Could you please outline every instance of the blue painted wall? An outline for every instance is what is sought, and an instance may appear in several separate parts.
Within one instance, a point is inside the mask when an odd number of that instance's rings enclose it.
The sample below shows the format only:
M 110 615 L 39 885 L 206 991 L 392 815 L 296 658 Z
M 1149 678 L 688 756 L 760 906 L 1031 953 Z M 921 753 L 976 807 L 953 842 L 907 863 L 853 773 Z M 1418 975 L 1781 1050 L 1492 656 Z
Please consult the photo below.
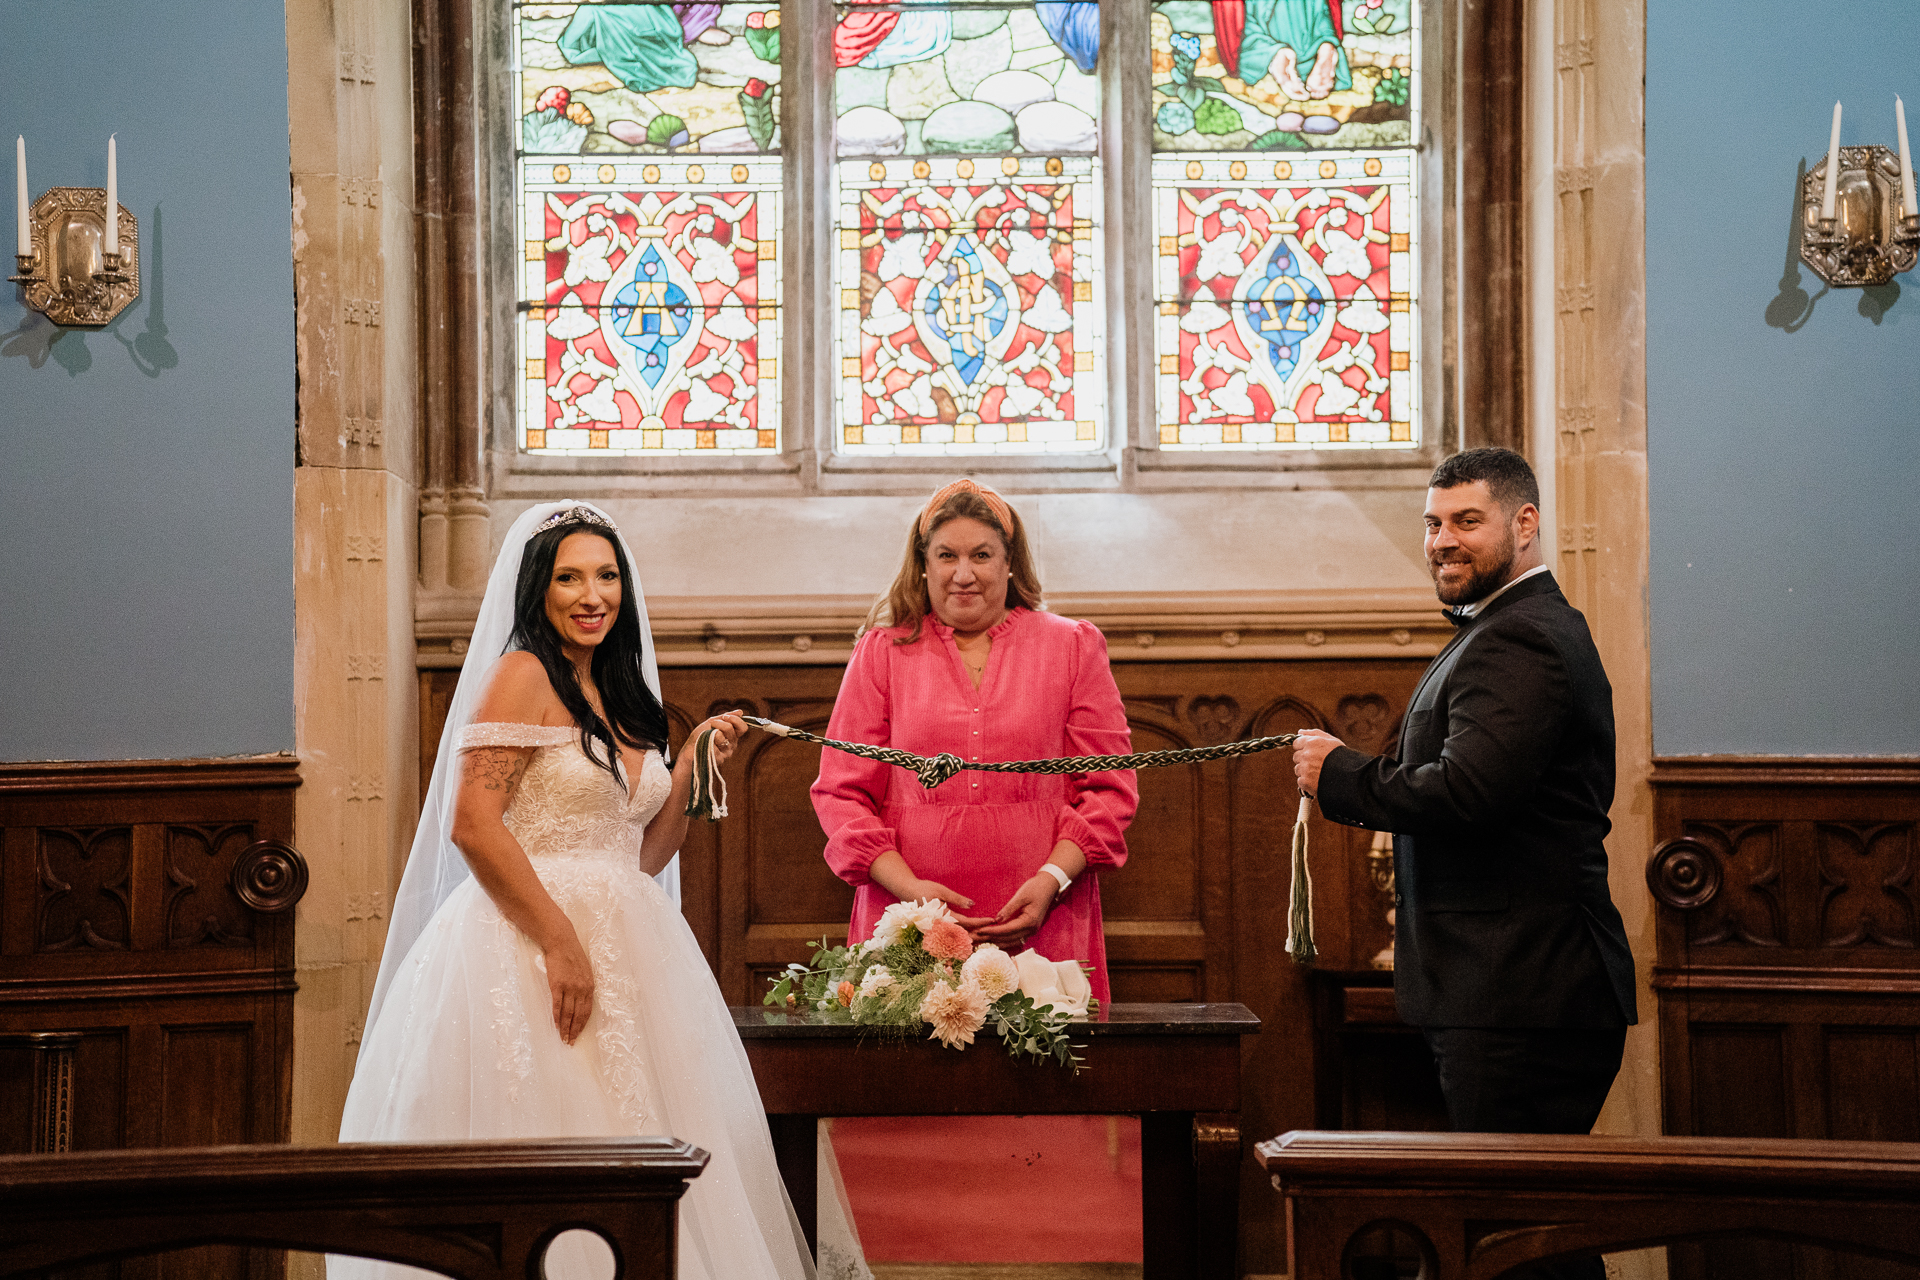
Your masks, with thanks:
M 1790 246 L 1798 168 L 1824 156 L 1833 101 L 1844 101 L 1843 145 L 1895 144 L 1893 95 L 1907 98 L 1910 133 L 1920 143 L 1920 5 L 1911 0 L 1858 0 L 1817 8 L 1794 0 L 1649 0 L 1647 78 L 1647 280 L 1654 744 L 1656 753 L 1920 754 L 1920 272 L 1874 292 L 1824 289 Z
M 140 220 L 143 295 L 107 329 L 59 331 L 23 305 L 16 285 L 0 288 L 0 760 L 174 758 L 284 751 L 293 749 L 292 485 L 294 464 L 294 365 L 286 37 L 283 5 L 206 0 L 180 5 L 117 0 L 0 1 L 0 134 L 5 143 L 4 249 L 13 263 L 13 138 L 25 134 L 32 194 L 57 185 L 104 186 L 106 137 L 119 134 L 119 200 Z

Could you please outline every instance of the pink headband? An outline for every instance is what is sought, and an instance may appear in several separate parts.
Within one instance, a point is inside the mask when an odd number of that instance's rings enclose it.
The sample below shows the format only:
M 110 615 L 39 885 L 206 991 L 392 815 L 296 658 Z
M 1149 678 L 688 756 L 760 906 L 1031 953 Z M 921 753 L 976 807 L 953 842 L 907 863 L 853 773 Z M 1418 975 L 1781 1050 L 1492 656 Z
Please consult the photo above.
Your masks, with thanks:
M 1007 538 L 1013 538 L 1016 526 L 1011 508 L 994 490 L 980 485 L 970 478 L 961 478 L 936 491 L 923 510 L 918 523 L 919 533 L 923 538 L 930 533 L 934 517 L 945 503 L 956 494 L 963 492 L 972 493 L 981 499 L 993 513 Z

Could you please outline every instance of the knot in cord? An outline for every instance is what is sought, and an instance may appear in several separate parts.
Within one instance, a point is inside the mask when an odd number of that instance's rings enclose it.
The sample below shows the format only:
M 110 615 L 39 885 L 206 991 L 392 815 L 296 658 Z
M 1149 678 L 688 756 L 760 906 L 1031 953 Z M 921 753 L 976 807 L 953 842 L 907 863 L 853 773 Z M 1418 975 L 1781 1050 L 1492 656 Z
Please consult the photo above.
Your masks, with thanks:
M 931 790 L 954 777 L 966 767 L 965 762 L 955 754 L 944 753 L 927 759 L 914 770 L 923 788 Z

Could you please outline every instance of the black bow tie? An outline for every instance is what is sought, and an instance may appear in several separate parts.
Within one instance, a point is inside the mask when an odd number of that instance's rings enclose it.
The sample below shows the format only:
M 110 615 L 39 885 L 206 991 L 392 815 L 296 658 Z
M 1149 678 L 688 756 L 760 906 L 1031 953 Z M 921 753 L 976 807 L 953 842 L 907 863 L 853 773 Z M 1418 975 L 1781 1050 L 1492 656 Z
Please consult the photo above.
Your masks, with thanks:
M 1452 608 L 1445 608 L 1441 611 L 1446 619 L 1457 628 L 1462 627 L 1473 621 L 1474 614 L 1465 613 L 1466 605 L 1458 609 Z

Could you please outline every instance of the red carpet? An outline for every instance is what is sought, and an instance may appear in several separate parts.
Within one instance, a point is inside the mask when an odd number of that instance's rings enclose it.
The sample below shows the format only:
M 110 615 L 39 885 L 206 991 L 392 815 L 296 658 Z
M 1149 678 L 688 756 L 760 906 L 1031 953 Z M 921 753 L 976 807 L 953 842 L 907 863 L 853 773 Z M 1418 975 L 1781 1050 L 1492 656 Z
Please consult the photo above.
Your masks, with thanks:
M 1140 1262 L 1142 1257 L 1140 1208 L 1141 1164 L 1139 1125 L 1136 1118 L 1091 1116 L 994 1117 L 950 1118 L 841 1118 L 832 1123 L 833 1144 L 866 1256 L 870 1262 Z

